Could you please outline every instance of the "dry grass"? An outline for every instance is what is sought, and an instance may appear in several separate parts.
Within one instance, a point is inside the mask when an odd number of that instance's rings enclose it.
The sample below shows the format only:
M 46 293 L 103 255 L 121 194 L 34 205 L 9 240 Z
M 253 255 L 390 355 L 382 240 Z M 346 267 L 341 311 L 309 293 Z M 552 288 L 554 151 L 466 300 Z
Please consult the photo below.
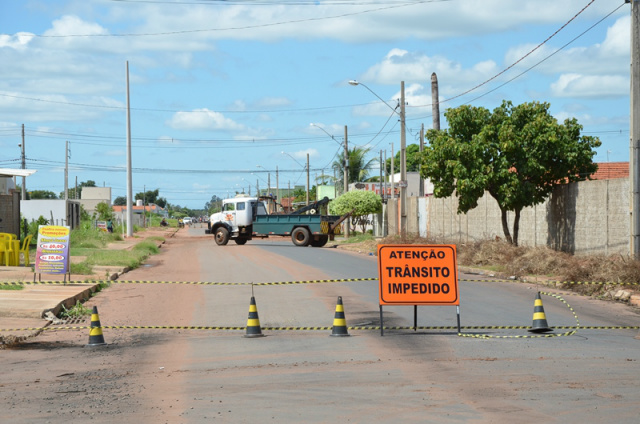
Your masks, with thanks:
M 502 240 L 488 240 L 465 243 L 450 243 L 444 240 L 431 240 L 413 236 L 405 237 L 391 236 L 365 244 L 356 244 L 348 247 L 341 244 L 341 248 L 346 248 L 368 254 L 370 252 L 376 253 L 378 244 L 456 244 L 458 265 L 462 266 L 482 269 L 500 276 L 521 279 L 544 281 L 589 282 L 602 282 L 640 284 L 640 261 L 619 255 L 574 255 L 557 251 L 544 247 L 534 247 L 514 246 Z M 592 294 L 609 289 L 603 285 L 572 285 L 566 285 L 577 291 Z

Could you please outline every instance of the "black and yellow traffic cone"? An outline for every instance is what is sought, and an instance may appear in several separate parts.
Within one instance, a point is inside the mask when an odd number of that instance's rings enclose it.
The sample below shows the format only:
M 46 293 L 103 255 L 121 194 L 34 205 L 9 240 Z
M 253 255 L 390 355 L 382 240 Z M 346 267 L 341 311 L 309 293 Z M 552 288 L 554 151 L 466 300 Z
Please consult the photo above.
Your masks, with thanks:
M 333 327 L 331 336 L 349 336 L 347 329 L 346 322 L 342 300 L 342 296 L 338 296 L 333 323 Z
M 533 321 L 532 328 L 527 331 L 533 332 L 540 333 L 546 332 L 553 331 L 548 325 L 542 302 L 540 295 L 540 292 L 538 292 L 535 300 L 534 305 Z
M 88 344 L 86 346 L 90 347 L 97 346 L 102 346 L 106 345 L 104 338 L 100 321 L 98 313 L 97 306 L 94 306 L 92 311 L 91 320 L 89 340 Z
M 249 338 L 258 337 L 263 337 L 261 330 L 257 308 L 254 295 L 253 297 L 252 295 L 250 303 L 248 318 L 246 329 L 246 334 L 243 336 Z

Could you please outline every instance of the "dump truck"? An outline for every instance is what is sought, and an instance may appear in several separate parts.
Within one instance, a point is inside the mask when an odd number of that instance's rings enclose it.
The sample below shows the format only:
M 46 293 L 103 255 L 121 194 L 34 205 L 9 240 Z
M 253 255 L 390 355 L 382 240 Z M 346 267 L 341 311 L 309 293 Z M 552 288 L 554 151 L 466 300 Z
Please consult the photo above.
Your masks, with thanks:
M 275 200 L 270 196 L 258 197 L 239 196 L 223 200 L 221 212 L 214 213 L 210 217 L 206 234 L 214 234 L 214 239 L 217 245 L 225 245 L 232 239 L 237 245 L 243 245 L 254 238 L 267 238 L 271 236 L 277 236 L 290 237 L 294 245 L 303 246 L 322 247 L 330 240 L 334 240 L 335 235 L 340 234 L 340 224 L 349 217 L 350 213 L 340 216 L 323 215 L 321 209 L 325 209 L 330 199 L 326 198 L 288 214 L 268 211 L 276 211 Z

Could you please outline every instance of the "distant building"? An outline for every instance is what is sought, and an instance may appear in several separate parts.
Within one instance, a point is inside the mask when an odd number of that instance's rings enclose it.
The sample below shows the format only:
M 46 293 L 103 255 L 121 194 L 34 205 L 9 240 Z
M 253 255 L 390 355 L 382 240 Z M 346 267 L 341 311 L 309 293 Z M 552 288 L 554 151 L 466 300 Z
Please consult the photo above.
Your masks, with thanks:
M 166 218 L 170 218 L 167 210 L 155 204 L 142 205 L 142 200 L 138 200 L 135 205 L 132 206 L 132 210 L 133 214 L 142 215 L 144 211 Z M 113 206 L 112 208 L 115 214 L 122 214 L 126 213 L 127 207 L 125 206 Z
M 603 180 L 621 178 L 629 178 L 629 162 L 605 162 L 601 163 L 597 163 L 598 169 L 594 175 L 590 178 L 597 180 Z
M 400 193 L 400 173 L 399 173 L 389 176 L 389 180 L 385 183 L 383 183 L 383 190 L 387 197 L 399 197 Z M 419 196 L 420 190 L 420 177 L 418 172 L 407 172 L 407 196 L 411 197 L 415 197 Z M 351 183 L 349 186 L 349 190 L 359 190 L 372 191 L 377 194 L 381 194 L 380 187 L 380 182 L 362 182 L 358 183 Z M 433 185 L 427 178 L 424 182 L 424 195 L 429 196 L 433 194 Z
M 109 206 L 111 206 L 111 187 L 82 187 L 81 194 L 80 204 L 84 207 L 84 209 L 89 215 L 93 215 L 96 210 L 96 206 L 100 203 L 105 203 Z

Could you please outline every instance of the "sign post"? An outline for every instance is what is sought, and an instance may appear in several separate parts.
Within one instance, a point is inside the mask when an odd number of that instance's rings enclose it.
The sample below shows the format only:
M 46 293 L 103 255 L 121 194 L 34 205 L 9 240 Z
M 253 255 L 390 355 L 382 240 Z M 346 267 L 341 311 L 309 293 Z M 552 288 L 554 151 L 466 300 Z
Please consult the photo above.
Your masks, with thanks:
M 379 284 L 379 296 L 381 331 L 383 336 L 383 305 L 414 305 L 414 328 L 417 328 L 417 305 L 457 306 L 457 316 L 458 332 L 460 332 L 460 319 L 456 249 L 456 245 L 378 245 Z

